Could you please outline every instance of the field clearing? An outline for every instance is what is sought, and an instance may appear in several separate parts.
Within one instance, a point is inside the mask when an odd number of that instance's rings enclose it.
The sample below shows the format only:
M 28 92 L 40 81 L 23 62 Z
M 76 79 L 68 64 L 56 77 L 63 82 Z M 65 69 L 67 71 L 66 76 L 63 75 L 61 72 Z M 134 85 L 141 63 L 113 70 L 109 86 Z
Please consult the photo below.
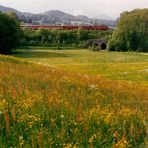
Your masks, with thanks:
M 93 52 L 89 50 L 56 50 L 46 48 L 42 49 L 43 48 L 38 48 L 36 49 L 35 47 L 31 49 L 16 50 L 12 55 L 12 56 L 22 58 L 28 61 L 34 62 L 43 65 L 50 66 L 54 66 L 69 71 L 73 71 L 85 74 L 101 75 L 112 79 L 122 80 L 133 81 L 131 82 L 142 83 L 146 85 L 147 85 L 148 77 L 148 54 L 146 53 L 129 53 L 109 52 L 105 51 L 101 52 Z
M 147 69 L 147 54 L 143 55 L 134 53 L 123 53 L 93 52 L 86 50 L 39 50 L 27 50 L 16 50 L 11 56 L 4 56 L 0 55 L 0 140 L 0 147 L 6 148 L 9 147 L 54 147 L 64 148 L 83 147 L 118 148 L 147 148 L 147 136 L 148 132 L 147 125 L 148 99 L 147 74 L 145 69 Z M 117 75 L 115 72 L 124 72 L 128 70 L 132 74 L 125 78 Z M 133 72 L 140 71 L 139 76 Z M 136 78 L 131 79 L 132 75 L 136 77 Z M 118 79 L 120 81 L 112 80 L 114 79 Z M 137 83 L 129 83 L 133 81 Z M 113 78 L 114 75 L 118 78 Z M 97 65 L 99 68 L 95 69 Z

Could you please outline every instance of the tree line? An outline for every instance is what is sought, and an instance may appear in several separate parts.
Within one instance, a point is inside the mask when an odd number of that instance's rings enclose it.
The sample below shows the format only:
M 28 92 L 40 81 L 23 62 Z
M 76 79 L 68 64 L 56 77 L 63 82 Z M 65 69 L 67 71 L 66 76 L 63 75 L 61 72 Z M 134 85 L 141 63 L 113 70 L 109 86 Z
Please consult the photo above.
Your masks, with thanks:
M 66 46 L 68 45 L 73 46 L 77 46 L 82 47 L 83 43 L 89 39 L 94 38 L 102 38 L 108 40 L 111 38 L 112 32 L 111 30 L 103 31 L 97 31 L 99 30 L 94 31 L 88 30 L 84 30 L 80 28 L 77 30 L 41 30 L 35 30 L 25 29 L 23 33 L 23 36 L 20 42 L 20 45 L 23 46 L 27 45 L 32 46 Z
M 15 49 L 18 45 L 21 46 L 66 46 L 68 45 L 78 47 L 82 47 L 84 42 L 89 39 L 94 39 L 98 38 L 103 39 L 109 41 L 108 48 L 109 51 L 139 51 L 148 52 L 148 9 L 136 9 L 130 12 L 123 12 L 118 20 L 118 23 L 116 28 L 113 33 L 113 31 L 112 30 L 102 31 L 95 30 L 95 31 L 88 30 L 84 30 L 80 28 L 76 30 L 31 30 L 27 29 L 23 30 L 20 29 L 20 24 L 15 13 L 1 13 L 0 11 L 0 53 L 4 53 L 5 54 L 9 53 L 12 49 Z

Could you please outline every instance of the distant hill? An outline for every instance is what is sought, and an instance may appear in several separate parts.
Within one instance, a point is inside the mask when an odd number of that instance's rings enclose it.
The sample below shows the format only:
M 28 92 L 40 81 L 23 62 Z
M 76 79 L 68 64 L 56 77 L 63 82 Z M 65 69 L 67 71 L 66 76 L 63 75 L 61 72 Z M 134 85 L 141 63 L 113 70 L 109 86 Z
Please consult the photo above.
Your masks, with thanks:
M 97 18 L 105 20 L 113 20 L 111 21 L 115 20 L 115 19 L 105 14 L 101 14 L 97 16 Z
M 86 16 L 82 15 L 75 16 L 58 10 L 50 10 L 41 14 L 35 14 L 23 12 L 21 12 L 15 9 L 3 6 L 0 5 L 0 11 L 5 13 L 8 12 L 15 12 L 20 20 L 24 22 L 32 22 L 34 24 L 51 24 L 49 25 L 62 24 L 66 25 L 73 24 L 82 24 L 93 25 L 95 24 L 100 25 L 102 24 L 111 26 L 115 26 L 116 24 L 116 20 L 107 19 L 107 17 L 105 17 L 105 15 L 101 17 L 100 15 L 99 18 L 90 18 Z M 108 18 L 110 18 L 109 16 Z M 99 19 L 100 18 L 102 19 Z
M 17 10 L 12 8 L 6 7 L 0 5 L 0 11 L 3 12 L 14 12 L 18 14 L 21 14 L 21 12 L 17 11 Z
M 60 19 L 67 19 L 72 18 L 70 19 L 75 19 L 75 16 L 68 14 L 58 10 L 50 10 L 46 12 L 44 12 L 44 16 L 45 15 L 49 17 L 52 17 Z

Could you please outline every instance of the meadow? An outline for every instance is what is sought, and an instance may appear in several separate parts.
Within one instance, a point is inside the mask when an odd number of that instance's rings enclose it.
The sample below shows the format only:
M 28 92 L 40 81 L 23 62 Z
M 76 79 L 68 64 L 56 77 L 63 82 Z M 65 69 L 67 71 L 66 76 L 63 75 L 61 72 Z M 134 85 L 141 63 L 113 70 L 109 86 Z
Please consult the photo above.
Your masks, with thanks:
M 32 47 L 27 49 L 27 48 L 15 50 L 12 55 L 12 56 L 24 59 L 30 62 L 36 63 L 41 65 L 50 66 L 54 66 L 67 71 L 75 72 L 83 74 L 96 75 L 102 76 L 115 80 L 124 80 L 130 82 L 141 83 L 147 85 L 148 77 L 148 53 L 125 52 L 109 52 L 105 51 L 99 52 L 92 52 L 91 50 L 83 49 L 84 50 L 76 49 L 66 48 L 68 49 L 63 48 L 62 50 L 56 50 L 55 48 L 37 47 Z
M 147 148 L 147 127 L 148 89 L 147 85 L 148 75 L 148 54 L 136 53 L 99 52 L 94 52 L 87 50 L 53 50 L 37 48 L 30 49 L 16 50 L 9 56 L 0 55 L 0 140 L 0 147 L 33 147 L 31 148 L 53 147 L 70 148 L 75 147 L 122 148 L 134 147 L 135 148 Z

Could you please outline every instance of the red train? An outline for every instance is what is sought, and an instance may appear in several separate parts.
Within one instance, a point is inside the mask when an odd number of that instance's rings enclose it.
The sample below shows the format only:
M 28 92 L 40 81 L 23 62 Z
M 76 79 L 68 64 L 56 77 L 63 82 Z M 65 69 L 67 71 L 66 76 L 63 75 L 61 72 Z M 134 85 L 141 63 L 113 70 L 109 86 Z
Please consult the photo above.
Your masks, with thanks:
M 52 30 L 76 30 L 80 28 L 81 28 L 85 30 L 107 30 L 110 28 L 107 26 L 103 25 L 97 26 L 99 25 L 95 26 L 56 26 L 42 25 L 21 25 L 22 30 L 23 29 L 27 28 L 35 30 L 43 29 Z

